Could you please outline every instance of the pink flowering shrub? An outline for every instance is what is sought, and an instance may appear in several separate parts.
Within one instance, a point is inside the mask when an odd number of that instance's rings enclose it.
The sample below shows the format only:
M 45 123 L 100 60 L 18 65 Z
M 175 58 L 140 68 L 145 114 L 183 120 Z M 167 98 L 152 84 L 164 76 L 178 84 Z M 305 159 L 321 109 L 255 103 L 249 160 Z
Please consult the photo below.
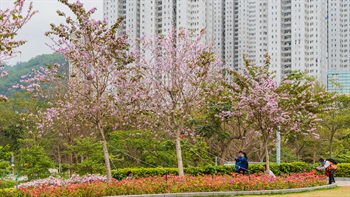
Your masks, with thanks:
M 66 184 L 62 186 L 51 184 L 42 184 L 37 187 L 21 187 L 20 190 L 28 196 L 39 197 L 47 197 L 51 196 L 62 197 L 80 197 L 85 196 L 96 197 L 112 195 L 152 194 L 167 193 L 196 192 L 225 191 L 238 191 L 261 190 L 300 188 L 323 185 L 327 184 L 325 177 L 314 172 L 306 172 L 302 173 L 299 173 L 284 175 L 274 178 L 262 174 L 246 176 L 235 174 L 219 176 L 215 176 L 213 177 L 209 175 L 199 176 L 191 176 L 181 177 L 170 175 L 167 181 L 164 176 L 150 177 L 139 179 L 118 181 L 114 180 L 108 183 L 101 180 L 97 180 L 92 182 L 88 181 L 77 183 Z M 90 180 L 88 179 L 80 179 L 83 180 Z
M 84 176 L 74 175 L 69 179 L 65 180 L 60 178 L 51 177 L 44 179 L 36 180 L 29 182 L 23 183 L 18 186 L 20 188 L 34 188 L 46 186 L 66 186 L 71 184 L 84 183 L 90 183 L 96 181 L 106 182 L 106 180 L 107 180 L 105 176 L 97 175 L 86 175 Z

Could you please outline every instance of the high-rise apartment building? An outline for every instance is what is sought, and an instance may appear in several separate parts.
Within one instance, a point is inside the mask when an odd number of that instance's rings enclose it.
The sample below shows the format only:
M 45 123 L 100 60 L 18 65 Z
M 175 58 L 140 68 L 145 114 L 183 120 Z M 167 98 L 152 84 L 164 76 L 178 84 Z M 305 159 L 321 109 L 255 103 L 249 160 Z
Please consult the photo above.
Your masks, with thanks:
M 328 60 L 329 70 L 350 70 L 350 1 L 346 0 L 328 0 Z
M 197 32 L 205 28 L 206 32 L 204 42 L 212 43 L 215 51 L 225 65 L 239 69 L 243 64 L 243 53 L 257 65 L 262 65 L 264 61 L 264 55 L 268 53 L 271 57 L 270 71 L 276 71 L 276 77 L 278 81 L 293 70 L 302 70 L 315 77 L 325 84 L 327 80 L 327 69 L 348 69 L 350 61 L 350 18 L 350 1 L 346 0 L 104 0 L 104 18 L 110 23 L 115 22 L 118 17 L 124 17 L 124 26 L 120 32 L 129 34 L 130 41 L 144 35 L 164 34 L 172 29 L 173 24 L 176 28 L 183 27 Z
M 270 70 L 276 72 L 276 79 L 279 81 L 292 70 L 299 70 L 306 71 L 310 76 L 314 76 L 324 83 L 325 83 L 327 72 L 326 50 L 327 46 L 327 25 L 327 6 L 318 0 L 247 0 L 243 1 L 238 1 L 237 6 L 238 8 L 235 14 L 238 15 L 238 32 L 237 41 L 235 44 L 238 49 L 234 63 L 237 66 L 242 65 L 241 54 L 247 54 L 249 59 L 253 60 L 253 63 L 260 65 L 264 63 L 264 54 L 269 54 L 271 58 Z
M 327 46 L 328 62 L 328 70 L 327 87 L 328 91 L 335 92 L 346 93 L 350 94 L 350 1 L 344 0 L 328 0 L 327 4 L 328 8 L 328 42 Z

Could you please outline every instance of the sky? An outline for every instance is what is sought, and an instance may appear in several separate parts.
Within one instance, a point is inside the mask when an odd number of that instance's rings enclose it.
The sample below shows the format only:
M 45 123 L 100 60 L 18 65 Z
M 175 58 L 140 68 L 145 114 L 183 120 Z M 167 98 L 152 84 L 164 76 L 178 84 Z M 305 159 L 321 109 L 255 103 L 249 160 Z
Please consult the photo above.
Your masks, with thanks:
M 56 0 L 26 0 L 27 4 L 29 4 L 29 2 L 33 2 L 34 9 L 39 11 L 19 32 L 17 39 L 23 40 L 27 40 L 27 43 L 19 48 L 17 49 L 22 52 L 8 62 L 10 64 L 14 64 L 17 62 L 22 62 L 27 61 L 32 58 L 38 55 L 44 54 L 48 54 L 53 52 L 46 44 L 46 43 L 50 44 L 52 41 L 43 34 L 49 30 L 50 30 L 50 23 L 58 24 L 63 22 L 62 18 L 57 15 L 56 11 L 59 10 L 72 14 L 67 8 Z M 80 0 L 88 10 L 89 9 L 96 6 L 97 10 L 93 16 L 93 18 L 103 20 L 103 0 Z M 14 0 L 0 0 L 0 9 L 5 9 L 13 6 Z M 70 0 L 72 2 L 76 0 Z

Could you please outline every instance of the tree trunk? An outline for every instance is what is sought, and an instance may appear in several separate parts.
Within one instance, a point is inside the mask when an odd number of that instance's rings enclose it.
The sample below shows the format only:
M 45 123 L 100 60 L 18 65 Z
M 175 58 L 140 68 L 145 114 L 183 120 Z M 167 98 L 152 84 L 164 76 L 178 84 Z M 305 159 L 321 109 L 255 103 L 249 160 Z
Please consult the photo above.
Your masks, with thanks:
M 269 164 L 269 157 L 268 144 L 268 140 L 266 139 L 265 138 L 264 143 L 265 154 L 266 162 L 266 171 L 269 172 L 270 171 Z
M 69 156 L 69 169 L 70 177 L 72 177 L 73 173 L 73 153 L 70 153 Z
M 58 171 L 60 175 L 62 172 L 62 159 L 60 149 L 58 149 Z
M 112 178 L 112 176 L 110 164 L 108 149 L 107 145 L 107 141 L 106 141 L 103 129 L 99 121 L 98 126 L 98 128 L 101 135 L 102 140 L 101 141 L 102 144 L 104 157 L 106 170 L 107 182 L 110 182 Z
M 258 154 L 260 155 L 258 155 L 260 163 L 263 163 L 265 158 L 265 153 L 262 155 Z M 265 152 L 265 151 L 264 150 L 264 152 Z
M 330 143 L 330 149 L 329 147 L 330 154 L 330 158 L 332 158 L 333 145 L 333 141 L 334 135 L 335 132 L 332 132 L 329 143 Z
M 296 160 L 299 161 L 299 144 L 297 140 L 296 143 Z
M 265 152 L 264 147 L 265 143 L 263 142 L 264 143 L 260 143 L 260 149 L 261 150 L 257 151 L 257 154 L 261 163 L 263 163 L 265 156 Z
M 176 150 L 178 165 L 178 172 L 179 176 L 184 176 L 184 172 L 183 165 L 182 157 L 181 144 L 181 140 L 180 135 L 181 134 L 177 133 L 175 141 L 176 141 Z
M 314 147 L 313 154 L 313 165 L 315 165 L 316 161 L 316 149 Z
M 227 148 L 224 143 L 222 149 L 221 159 L 218 161 L 219 165 L 224 165 L 225 163 L 225 161 L 227 153 Z

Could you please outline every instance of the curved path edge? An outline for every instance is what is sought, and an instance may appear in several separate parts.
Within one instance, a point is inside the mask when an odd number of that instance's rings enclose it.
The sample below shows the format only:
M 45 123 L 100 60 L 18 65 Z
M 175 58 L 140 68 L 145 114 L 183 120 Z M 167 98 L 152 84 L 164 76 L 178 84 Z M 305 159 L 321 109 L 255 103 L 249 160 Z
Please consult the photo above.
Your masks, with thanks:
M 278 194 L 297 193 L 316 190 L 327 189 L 329 189 L 337 187 L 337 184 L 332 184 L 330 185 L 326 185 L 313 187 L 303 188 L 284 189 L 274 190 L 270 190 L 250 191 L 238 191 L 218 192 L 198 192 L 180 193 L 176 193 L 156 194 L 151 194 L 133 195 L 113 196 L 106 196 L 109 197 L 184 197 L 205 196 L 227 196 L 248 195 L 257 195 Z

